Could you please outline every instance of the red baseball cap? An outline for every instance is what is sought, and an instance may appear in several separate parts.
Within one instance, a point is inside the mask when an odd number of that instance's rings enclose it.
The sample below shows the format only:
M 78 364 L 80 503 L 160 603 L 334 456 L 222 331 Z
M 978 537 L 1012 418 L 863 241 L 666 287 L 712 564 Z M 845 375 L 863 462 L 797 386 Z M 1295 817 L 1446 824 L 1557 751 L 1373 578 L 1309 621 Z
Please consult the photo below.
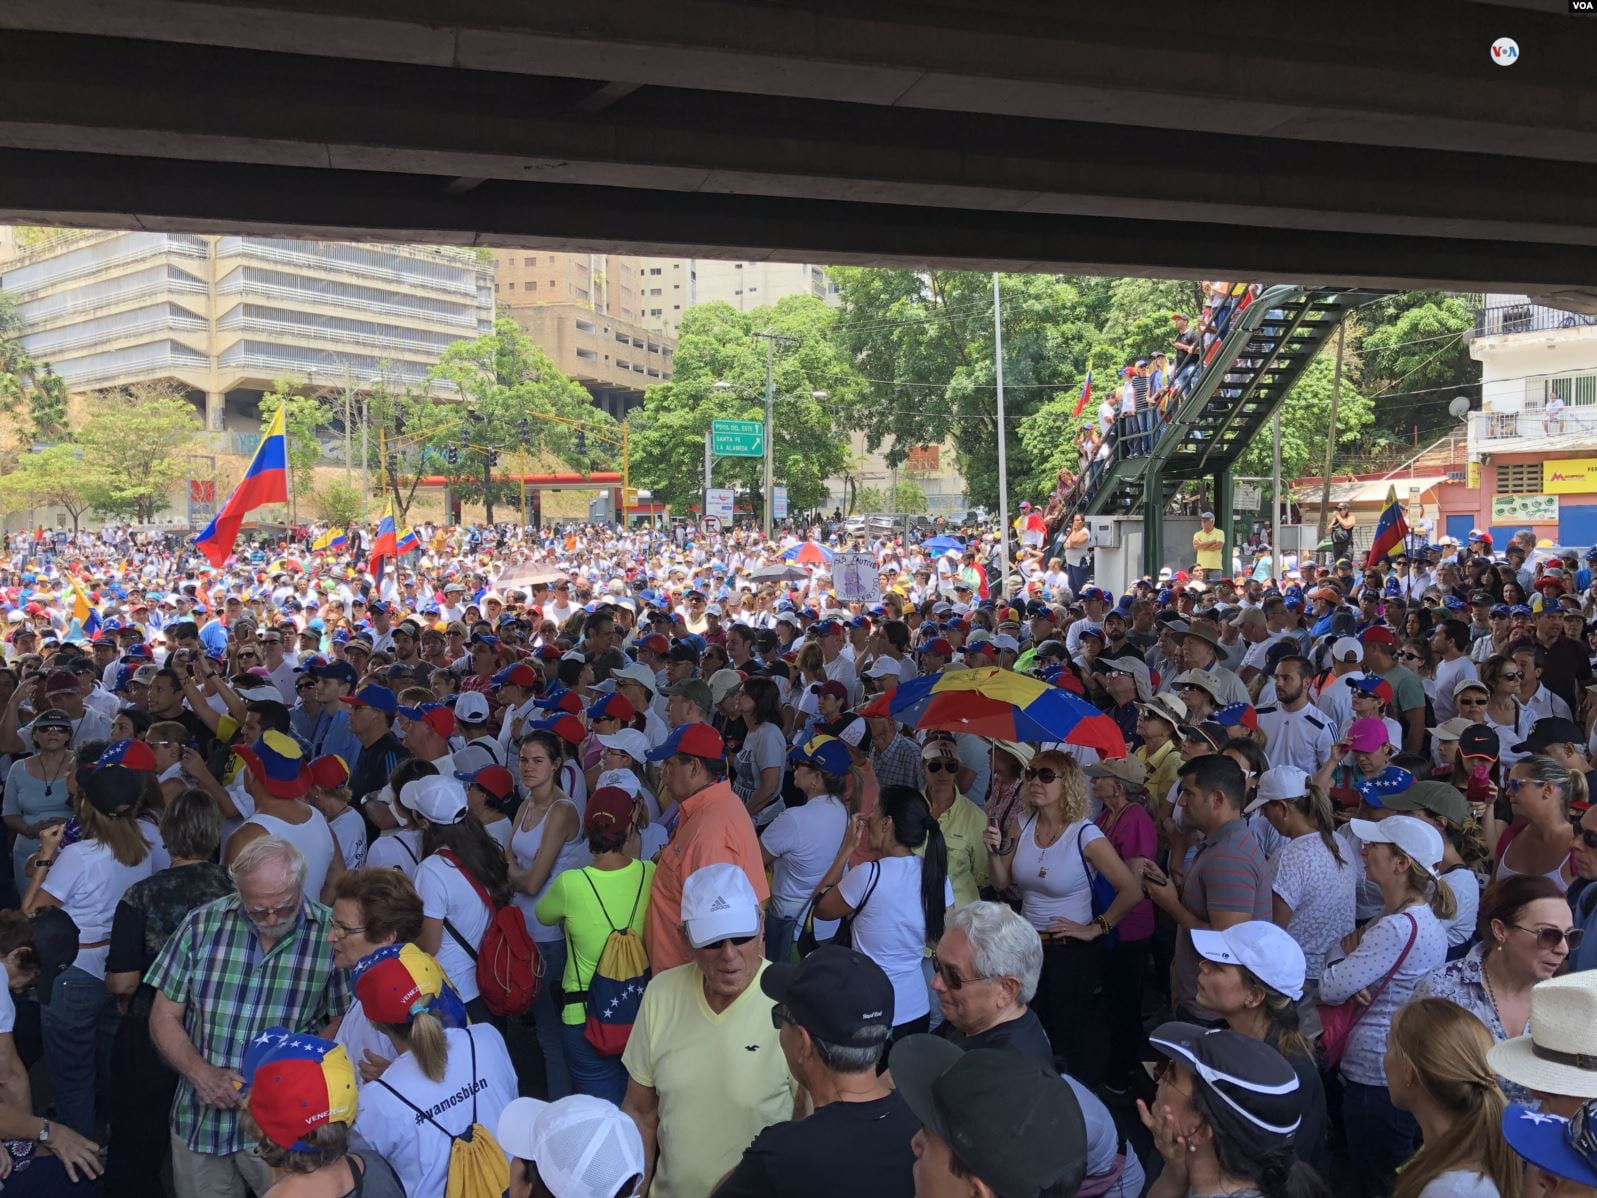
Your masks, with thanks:
M 458 725 L 454 711 L 443 703 L 428 702 L 414 708 L 400 708 L 399 713 L 411 721 L 424 723 L 436 732 L 440 737 L 448 738 L 456 733 Z
M 482 767 L 473 773 L 455 772 L 455 778 L 466 783 L 476 785 L 496 800 L 503 800 L 511 794 L 514 788 L 514 779 L 511 773 L 506 767 L 495 764 Z
M 656 633 L 642 639 L 639 643 L 639 648 L 648 650 L 657 653 L 665 653 L 669 651 L 670 645 L 669 639 L 662 634 Z
M 1375 644 L 1396 645 L 1398 641 L 1391 628 L 1381 625 L 1375 625 L 1365 630 L 1360 636 L 1360 642 L 1365 645 Z
M 679 754 L 717 760 L 724 758 L 726 747 L 723 738 L 710 724 L 693 723 L 678 727 L 667 740 L 647 754 L 648 760 L 658 762 Z
M 347 762 L 338 754 L 328 754 L 312 760 L 308 768 L 313 783 L 322 789 L 333 790 L 343 786 L 348 780 L 350 773 Z

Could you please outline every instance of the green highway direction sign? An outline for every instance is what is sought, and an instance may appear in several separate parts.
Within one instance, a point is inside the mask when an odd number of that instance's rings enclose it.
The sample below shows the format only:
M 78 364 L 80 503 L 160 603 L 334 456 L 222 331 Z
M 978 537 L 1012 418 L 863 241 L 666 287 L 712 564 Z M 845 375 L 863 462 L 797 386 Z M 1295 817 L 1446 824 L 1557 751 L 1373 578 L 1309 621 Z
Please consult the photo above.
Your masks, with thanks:
M 764 457 L 764 425 L 759 421 L 713 420 L 711 432 L 711 450 L 715 456 Z

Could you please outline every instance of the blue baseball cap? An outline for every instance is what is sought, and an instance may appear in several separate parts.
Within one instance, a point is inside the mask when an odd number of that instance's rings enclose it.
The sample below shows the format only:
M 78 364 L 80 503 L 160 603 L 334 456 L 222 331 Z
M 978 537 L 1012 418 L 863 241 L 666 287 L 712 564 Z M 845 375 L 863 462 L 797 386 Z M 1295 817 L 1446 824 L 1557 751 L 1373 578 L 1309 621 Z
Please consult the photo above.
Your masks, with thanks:
M 790 752 L 789 759 L 794 765 L 807 765 L 828 774 L 846 775 L 851 767 L 852 759 L 846 745 L 837 737 L 822 734 L 811 738 Z
M 359 675 L 352 665 L 346 661 L 339 660 L 325 662 L 312 668 L 310 672 L 313 677 L 320 679 L 329 678 L 344 682 L 352 686 L 359 682 Z
M 353 707 L 370 706 L 391 715 L 397 714 L 399 710 L 397 696 L 390 688 L 376 684 L 368 684 L 352 695 L 340 696 L 341 701 Z
M 1566 1119 L 1542 1111 L 1531 1105 L 1511 1104 L 1505 1109 L 1501 1118 L 1501 1129 L 1505 1139 L 1516 1154 L 1539 1169 L 1584 1186 L 1597 1188 L 1597 1100 L 1588 1100 L 1579 1107 L 1572 1118 Z

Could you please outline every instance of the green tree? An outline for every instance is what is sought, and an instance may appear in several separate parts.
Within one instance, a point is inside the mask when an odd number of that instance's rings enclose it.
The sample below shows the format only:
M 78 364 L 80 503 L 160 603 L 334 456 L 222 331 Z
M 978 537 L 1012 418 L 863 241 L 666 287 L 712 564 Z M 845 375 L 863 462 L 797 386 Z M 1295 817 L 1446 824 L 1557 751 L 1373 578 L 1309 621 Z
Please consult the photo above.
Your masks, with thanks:
M 614 429 L 614 420 L 594 406 L 585 388 L 561 372 L 513 319 L 500 315 L 489 334 L 448 346 L 428 377 L 429 384 L 440 383 L 453 390 L 460 401 L 445 408 L 455 419 L 418 446 L 417 459 L 433 460 L 432 452 L 455 448 L 457 461 L 450 464 L 443 452 L 436 456 L 454 491 L 466 502 L 483 504 L 491 523 L 495 506 L 519 503 L 520 485 L 504 475 L 523 453 L 548 449 L 586 472 L 615 458 L 608 444 L 596 436 L 584 438 L 579 450 L 578 429 L 562 421 L 581 421 L 603 430 Z
M 1280 409 L 1283 480 L 1322 473 L 1329 430 L 1330 402 L 1334 378 L 1334 341 L 1312 360 L 1286 397 Z M 1357 390 L 1345 369 L 1337 411 L 1337 447 L 1342 453 L 1356 448 L 1374 421 L 1371 401 Z M 1267 429 L 1238 460 L 1235 474 L 1270 477 L 1272 469 L 1272 442 Z
M 630 414 L 632 480 L 681 510 L 700 501 L 703 484 L 705 437 L 714 419 L 764 421 L 767 354 L 771 354 L 773 409 L 773 481 L 787 486 L 790 511 L 813 509 L 826 498 L 826 480 L 845 471 L 849 458 L 844 432 L 850 416 L 863 408 L 866 391 L 836 331 L 838 313 L 813 295 L 786 297 L 774 306 L 741 313 L 721 302 L 689 309 L 681 325 L 672 381 L 649 388 L 643 407 Z M 756 513 L 763 502 L 763 461 L 759 458 L 718 458 L 714 468 L 714 485 L 739 488 L 751 497 Z M 768 343 L 761 334 L 770 333 L 777 339 Z
M 69 439 L 67 395 L 65 382 L 46 364 L 33 373 L 28 394 L 30 431 L 35 442 L 53 443 Z
M 270 391 L 263 394 L 260 401 L 260 417 L 263 430 L 280 407 L 285 410 L 286 443 L 290 482 L 293 495 L 302 498 L 311 494 L 315 488 L 314 470 L 323 458 L 323 449 L 319 436 L 334 418 L 326 400 L 320 395 L 298 393 L 296 384 L 289 380 L 277 380 Z
M 12 470 L 0 479 L 0 505 L 10 512 L 36 508 L 57 507 L 65 510 L 72 520 L 74 534 L 78 531 L 82 516 L 91 510 L 97 482 L 90 474 L 78 446 L 53 445 L 34 453 L 21 454 Z
M 342 478 L 334 478 L 314 491 L 311 496 L 311 503 L 318 517 L 334 526 L 346 527 L 359 521 L 365 516 L 366 500 L 358 484 L 347 482 Z
M 1381 299 L 1358 312 L 1358 326 L 1363 335 L 1350 338 L 1357 361 L 1351 375 L 1360 391 L 1375 398 L 1373 431 L 1390 433 L 1389 439 L 1407 445 L 1417 436 L 1422 442 L 1440 435 L 1455 424 L 1447 409 L 1456 394 L 1477 395 L 1479 368 L 1470 357 L 1466 333 L 1473 328 L 1477 308 L 1471 297 L 1432 292 L 1404 292 Z
M 179 385 L 163 380 L 100 393 L 89 401 L 87 417 L 77 436 L 87 477 L 85 492 L 93 510 L 146 524 L 169 505 L 169 490 L 189 472 L 185 456 L 194 445 L 201 428 L 200 416 Z
M 12 418 L 22 439 L 31 442 L 56 442 L 67 438 L 67 398 L 65 384 L 46 363 L 37 363 L 21 344 L 22 322 L 13 299 L 0 293 L 0 410 Z
M 930 509 L 926 494 L 917 483 L 911 480 L 900 480 L 897 485 L 879 488 L 867 487 L 857 491 L 856 501 L 857 509 L 869 513 L 910 514 L 924 514 Z

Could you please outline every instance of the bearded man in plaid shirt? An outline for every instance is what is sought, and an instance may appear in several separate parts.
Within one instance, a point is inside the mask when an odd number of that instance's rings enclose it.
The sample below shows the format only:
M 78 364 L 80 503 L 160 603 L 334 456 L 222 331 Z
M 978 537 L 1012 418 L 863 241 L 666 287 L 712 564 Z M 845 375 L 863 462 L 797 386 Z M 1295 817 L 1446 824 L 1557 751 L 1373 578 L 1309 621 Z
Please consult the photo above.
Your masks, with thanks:
M 348 974 L 334 967 L 329 936 L 331 910 L 303 895 L 306 861 L 294 845 L 278 837 L 261 837 L 247 846 L 229 868 L 237 892 L 194 909 L 170 938 L 144 978 L 156 991 L 150 1019 L 151 1039 L 180 1078 L 171 1114 L 174 1184 L 179 1198 L 242 1198 L 250 1190 L 262 1194 L 270 1184 L 269 1168 L 249 1151 L 238 1124 L 240 1071 L 248 1041 L 268 1027 L 282 1026 L 298 1032 L 327 1035 L 328 1024 L 344 1015 L 353 998 Z

